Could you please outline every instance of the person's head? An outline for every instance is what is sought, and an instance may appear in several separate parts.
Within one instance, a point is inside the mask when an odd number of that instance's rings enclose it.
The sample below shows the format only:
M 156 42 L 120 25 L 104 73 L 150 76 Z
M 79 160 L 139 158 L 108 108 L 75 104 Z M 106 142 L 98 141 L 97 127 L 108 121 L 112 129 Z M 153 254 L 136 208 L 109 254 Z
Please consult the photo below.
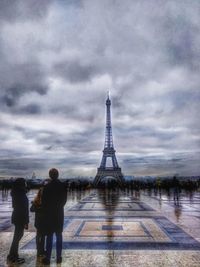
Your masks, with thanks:
M 13 189 L 15 190 L 20 189 L 24 189 L 25 191 L 26 187 L 26 182 L 24 178 L 18 178 L 14 181 L 13 185 Z
M 49 177 L 53 180 L 54 180 L 58 179 L 59 175 L 59 173 L 57 169 L 55 168 L 53 168 L 49 170 Z

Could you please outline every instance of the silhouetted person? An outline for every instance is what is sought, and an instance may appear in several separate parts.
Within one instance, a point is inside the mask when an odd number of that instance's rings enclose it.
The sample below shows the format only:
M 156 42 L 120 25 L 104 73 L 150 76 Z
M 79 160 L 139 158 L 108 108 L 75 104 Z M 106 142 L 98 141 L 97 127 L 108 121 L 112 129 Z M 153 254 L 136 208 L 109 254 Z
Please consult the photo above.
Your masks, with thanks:
M 181 216 L 182 210 L 182 209 L 181 205 L 175 205 L 174 209 L 174 213 L 176 218 L 177 223 L 178 223 Z
M 174 176 L 173 179 L 172 183 L 174 196 L 174 203 L 175 205 L 179 205 L 179 199 L 180 187 L 180 183 L 178 179 L 177 180 L 176 176 Z
M 161 180 L 159 177 L 156 181 L 156 189 L 157 189 L 159 193 L 159 197 L 161 198 L 161 184 L 162 186 Z
M 34 225 L 36 229 L 36 241 L 37 255 L 38 257 L 46 255 L 45 254 L 45 216 L 44 211 L 42 207 L 42 199 L 43 189 L 44 185 L 48 183 L 50 181 L 46 180 L 43 184 L 43 187 L 40 188 L 35 198 L 32 203 L 32 205 L 30 209 L 31 212 L 35 212 L 35 220 Z
M 12 205 L 13 209 L 12 216 L 11 220 L 15 227 L 13 239 L 7 259 L 8 261 L 13 263 L 20 264 L 24 263 L 26 261 L 22 258 L 19 258 L 18 251 L 19 246 L 19 242 L 23 236 L 24 232 L 24 229 L 28 229 L 29 217 L 28 199 L 26 195 L 26 184 L 25 179 L 21 178 L 19 178 L 14 181 L 13 187 L 11 192 L 12 200 Z
M 42 263 L 49 266 L 51 257 L 53 238 L 53 234 L 56 233 L 56 249 L 57 263 L 62 263 L 62 236 L 64 220 L 64 207 L 66 200 L 67 194 L 63 182 L 62 184 L 58 178 L 60 173 L 54 168 L 49 171 L 49 176 L 51 180 L 48 184 L 44 186 L 42 197 L 42 207 L 44 211 L 45 219 L 45 227 L 47 236 L 46 245 L 46 256 L 43 260 Z
M 5 201 L 8 199 L 8 194 L 9 186 L 8 181 L 4 180 L 2 182 L 2 200 Z

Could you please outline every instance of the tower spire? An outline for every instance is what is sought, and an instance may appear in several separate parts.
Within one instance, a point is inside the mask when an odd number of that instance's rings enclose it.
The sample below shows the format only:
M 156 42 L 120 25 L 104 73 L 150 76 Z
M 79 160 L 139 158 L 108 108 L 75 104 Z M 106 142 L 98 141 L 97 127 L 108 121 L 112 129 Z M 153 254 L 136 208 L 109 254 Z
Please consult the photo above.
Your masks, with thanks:
M 109 99 L 109 95 L 108 93 L 108 97 L 106 101 L 106 124 L 105 139 L 105 143 L 104 148 L 109 148 L 113 147 L 113 139 L 112 134 L 111 117 L 111 100 Z

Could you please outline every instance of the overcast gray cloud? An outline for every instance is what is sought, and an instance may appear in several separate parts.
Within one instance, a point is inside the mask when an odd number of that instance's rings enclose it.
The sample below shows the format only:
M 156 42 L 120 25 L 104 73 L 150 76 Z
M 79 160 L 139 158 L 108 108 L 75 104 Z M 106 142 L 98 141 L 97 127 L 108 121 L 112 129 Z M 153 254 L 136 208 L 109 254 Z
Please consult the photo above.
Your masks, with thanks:
M 172 175 L 176 173 L 183 175 L 199 175 L 200 145 L 200 125 L 198 115 L 200 111 L 200 74 L 200 2 L 196 0 L 164 0 L 109 0 L 64 1 L 44 0 L 11 1 L 4 0 L 0 2 L 0 92 L 0 176 L 31 175 L 33 171 L 39 176 L 46 176 L 48 168 L 55 166 L 61 170 L 62 176 L 88 175 L 94 176 L 100 161 L 104 142 L 105 102 L 107 91 L 111 91 L 114 142 L 119 163 L 124 173 L 134 175 Z

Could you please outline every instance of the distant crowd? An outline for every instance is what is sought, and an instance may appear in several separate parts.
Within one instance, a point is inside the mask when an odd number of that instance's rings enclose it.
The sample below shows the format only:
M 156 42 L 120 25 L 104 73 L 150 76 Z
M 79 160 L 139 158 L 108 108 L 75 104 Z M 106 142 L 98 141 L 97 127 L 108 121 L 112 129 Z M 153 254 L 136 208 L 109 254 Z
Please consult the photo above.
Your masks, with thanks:
M 171 188 L 173 188 L 173 183 L 174 177 L 179 180 L 180 186 L 181 189 L 188 190 L 195 190 L 199 188 L 200 188 L 200 176 L 199 179 L 185 178 L 175 176 L 171 178 L 150 178 L 144 179 L 142 178 L 125 180 L 124 185 L 119 187 L 123 188 L 136 189 L 154 189 L 159 187 L 160 188 L 167 190 Z M 94 186 L 91 180 L 74 178 L 75 179 L 63 180 L 65 181 L 61 180 L 67 190 L 86 190 L 94 188 Z M 13 182 L 14 184 L 15 179 L 3 179 L 1 180 L 0 181 L 0 189 L 5 193 L 10 189 L 13 187 Z M 43 181 L 41 178 L 41 181 L 37 183 L 34 182 L 34 180 L 26 179 L 26 182 L 27 190 L 34 189 L 39 189 L 43 184 L 44 179 Z M 98 189 L 100 187 L 114 187 L 118 186 L 118 185 L 114 179 L 109 181 L 106 185 L 103 182 L 98 185 Z

